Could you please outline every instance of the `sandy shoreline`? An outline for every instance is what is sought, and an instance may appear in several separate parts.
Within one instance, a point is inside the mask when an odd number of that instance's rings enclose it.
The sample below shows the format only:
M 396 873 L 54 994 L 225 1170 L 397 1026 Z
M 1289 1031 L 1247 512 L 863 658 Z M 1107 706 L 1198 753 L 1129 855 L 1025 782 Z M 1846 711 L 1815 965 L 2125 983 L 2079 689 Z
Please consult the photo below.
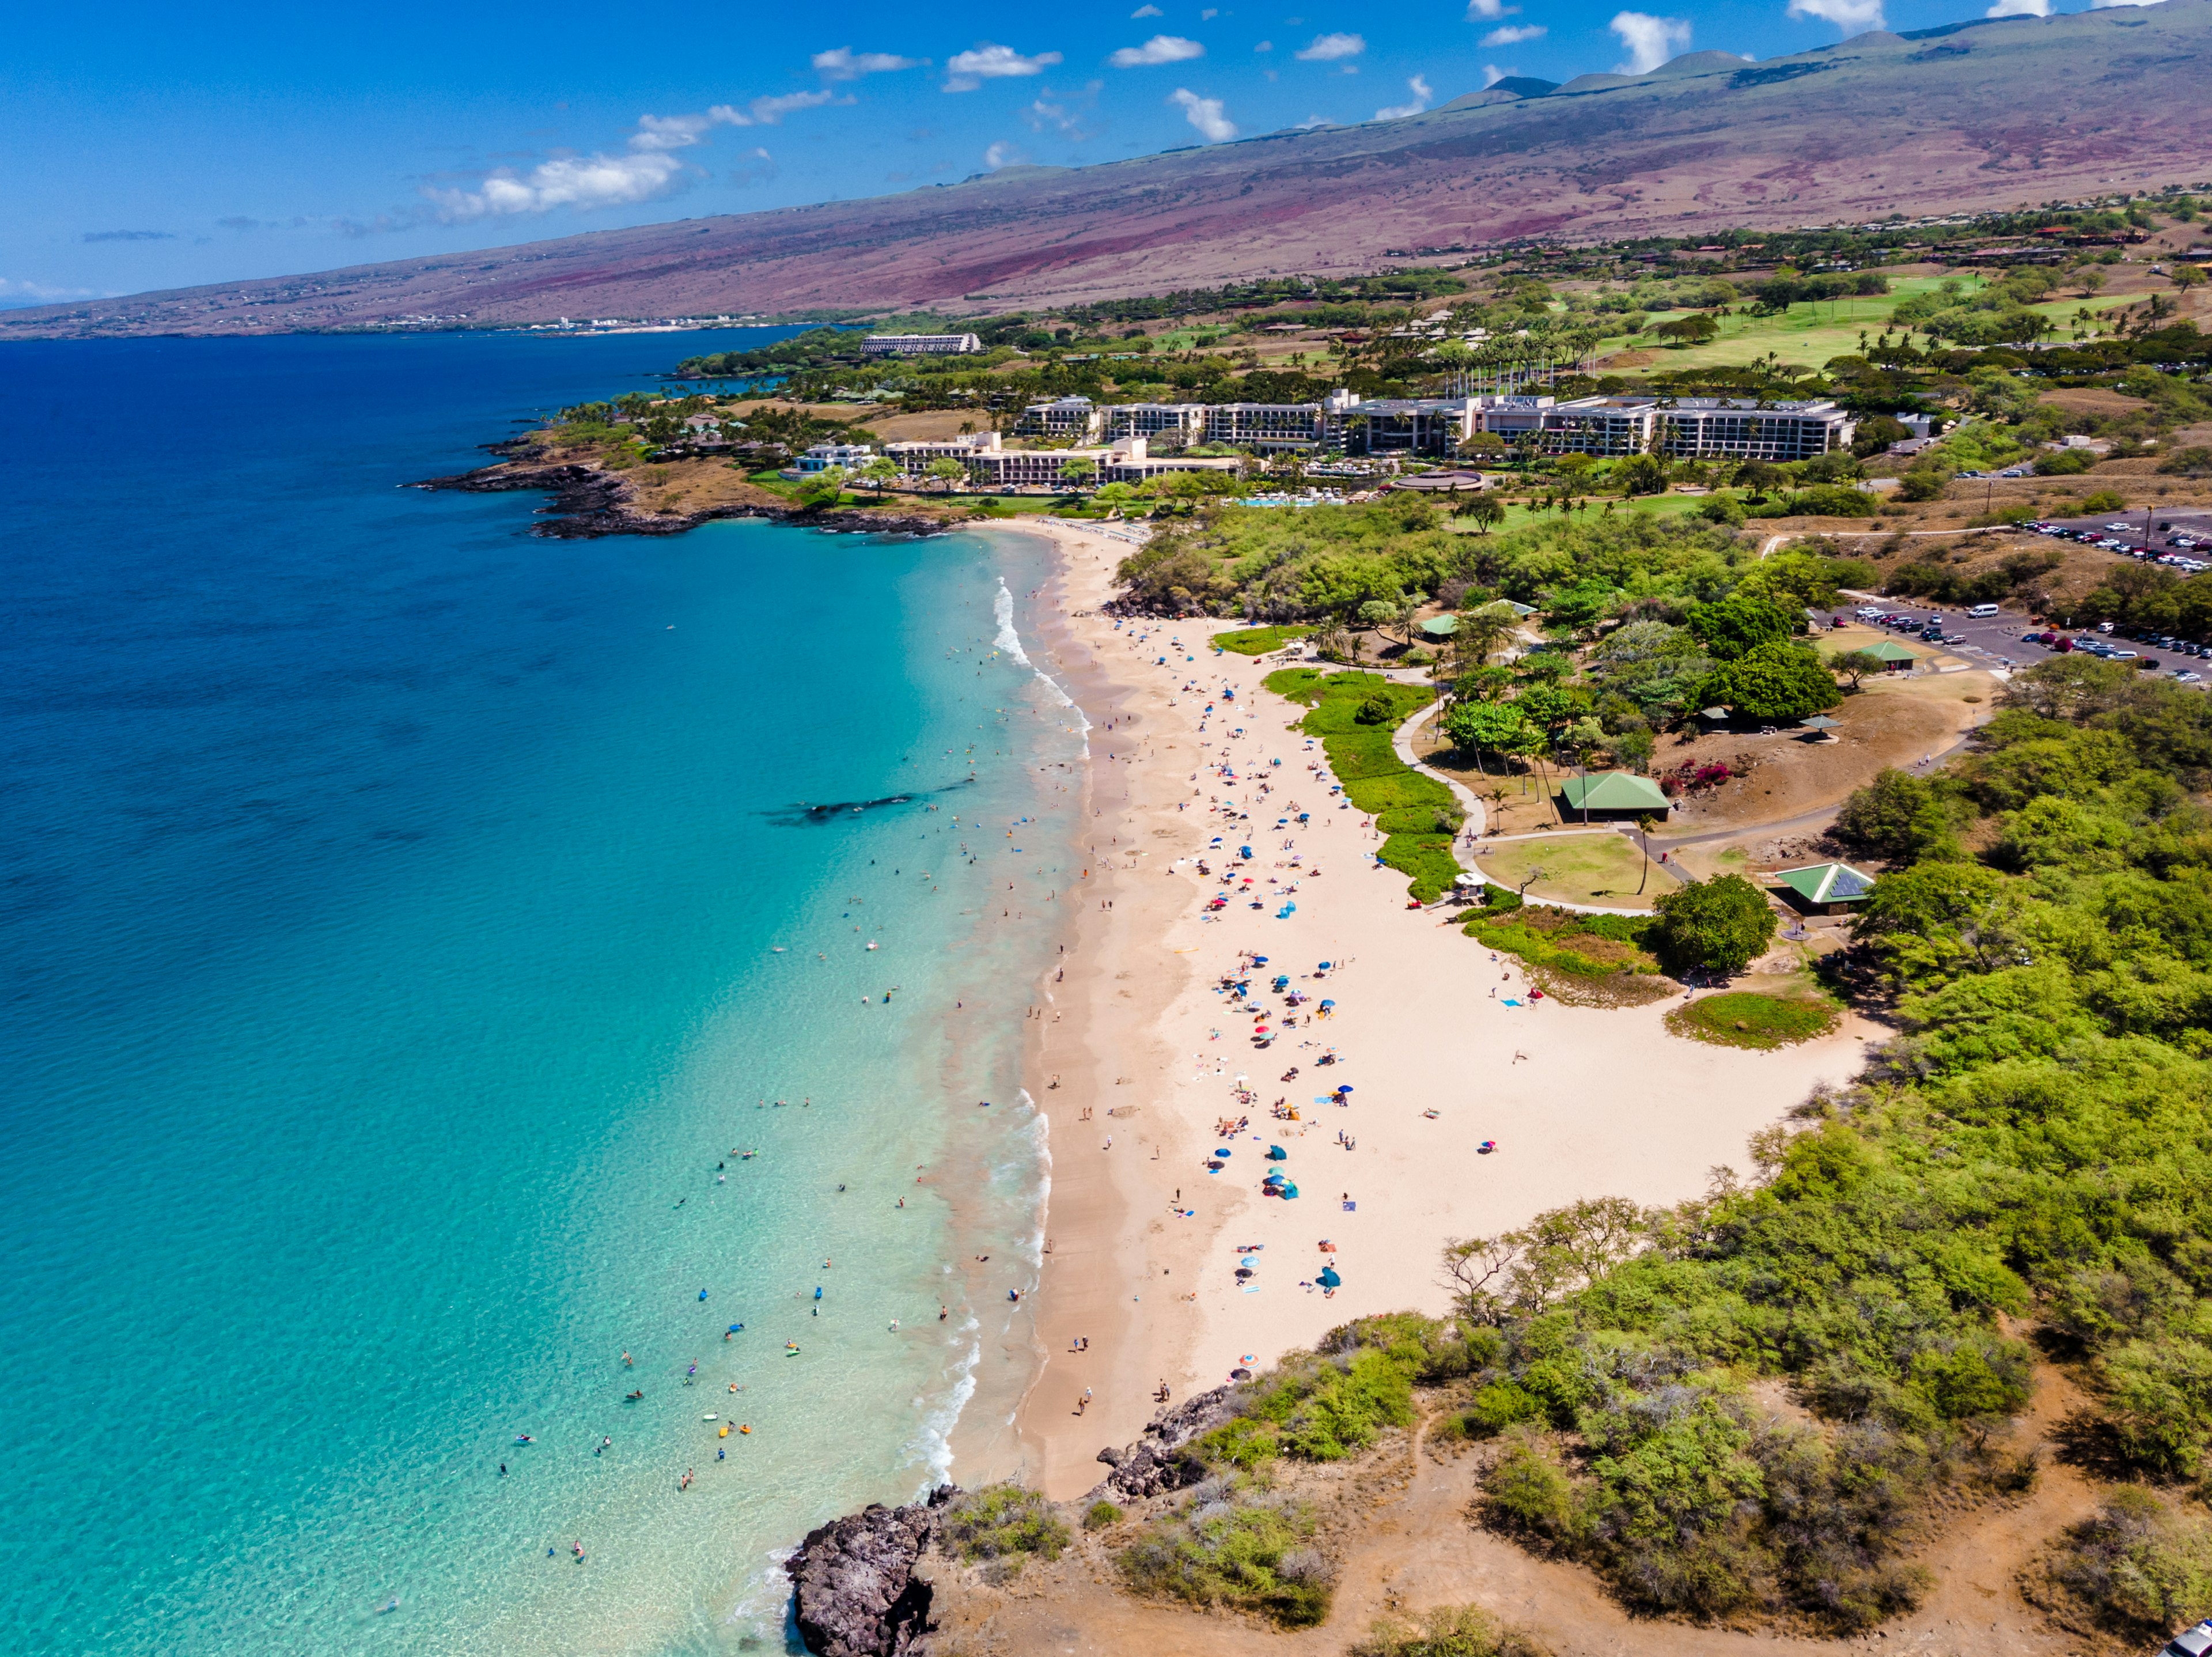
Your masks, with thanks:
M 1086 801 L 1091 862 L 1059 980 L 1044 984 L 1030 1039 L 1030 1088 L 1050 1124 L 1049 1251 L 1032 1308 L 1041 1361 L 1007 1442 L 999 1432 L 969 1475 L 1021 1473 L 1057 1500 L 1082 1495 L 1103 1474 L 1096 1453 L 1139 1434 L 1162 1380 L 1178 1400 L 1357 1316 L 1407 1307 L 1444 1311 L 1437 1257 L 1446 1238 L 1501 1230 L 1575 1197 L 1617 1194 L 1657 1204 L 1698 1194 L 1716 1163 L 1746 1167 L 1745 1141 L 1824 1080 L 1842 1081 L 1856 1070 L 1866 1029 L 1855 1020 L 1825 1040 L 1767 1054 L 1706 1046 L 1666 1035 L 1662 1005 L 1622 1011 L 1504 1003 L 1522 987 L 1518 972 L 1431 914 L 1404 908 L 1404 876 L 1372 864 L 1376 838 L 1358 813 L 1337 807 L 1318 748 L 1290 726 L 1303 711 L 1260 688 L 1268 667 L 1204 648 L 1220 622 L 1113 624 L 1097 612 L 1127 544 L 1066 526 L 1028 521 L 1008 527 L 1052 539 L 1058 554 L 1039 665 L 1061 681 L 1093 722 Z M 1190 862 L 1216 835 L 1252 847 L 1256 908 L 1240 899 L 1212 918 L 1200 910 L 1216 888 Z M 1214 987 L 1245 951 L 1270 957 L 1252 986 L 1276 1039 L 1256 1048 L 1249 1019 Z M 1268 984 L 1279 972 L 1310 997 L 1291 1027 Z M 1297 1201 L 1261 1197 L 1261 1177 L 1276 1170 L 1299 1185 Z M 1344 1281 L 1331 1298 L 1312 1282 L 1332 1261 Z M 1234 1140 L 1215 1136 L 1218 1120 L 1249 1117 Z M 1240 824 L 1208 809 L 1218 799 L 1251 814 Z M 1350 1105 L 1316 1102 L 1342 1083 L 1354 1087 Z M 1339 1003 L 1326 1020 L 1306 1023 L 1324 996 Z M 1205 1168 L 1209 1152 L 1231 1150 L 1218 1173 Z M 1231 1089 L 1242 1074 L 1255 1099 L 1241 1105 Z M 1237 781 L 1214 774 L 1226 746 Z M 1299 1120 L 1269 1114 L 1281 1098 Z

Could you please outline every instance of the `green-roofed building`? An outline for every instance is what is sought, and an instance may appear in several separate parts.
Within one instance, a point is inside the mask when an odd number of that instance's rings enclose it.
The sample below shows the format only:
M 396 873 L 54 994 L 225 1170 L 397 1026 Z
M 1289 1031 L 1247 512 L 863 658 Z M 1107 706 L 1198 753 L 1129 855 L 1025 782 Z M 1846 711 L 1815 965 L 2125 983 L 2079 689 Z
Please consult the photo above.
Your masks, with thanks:
M 1455 615 L 1448 613 L 1423 622 L 1419 625 L 1419 631 L 1431 639 L 1440 642 L 1449 641 L 1458 631 L 1458 618 Z
M 1787 890 L 1797 907 L 1811 912 L 1833 915 L 1850 912 L 1853 906 L 1864 901 L 1875 888 L 1875 877 L 1842 862 L 1827 862 L 1776 872 L 1773 878 Z
M 1919 659 L 1917 655 L 1892 639 L 1881 639 L 1865 648 L 1866 652 L 1881 660 L 1885 665 L 1885 671 L 1889 673 L 1909 672 Z
M 1672 805 L 1657 784 L 1649 778 L 1619 771 L 1573 776 L 1565 778 L 1559 793 L 1564 808 L 1583 820 L 1620 820 L 1650 815 L 1665 817 Z

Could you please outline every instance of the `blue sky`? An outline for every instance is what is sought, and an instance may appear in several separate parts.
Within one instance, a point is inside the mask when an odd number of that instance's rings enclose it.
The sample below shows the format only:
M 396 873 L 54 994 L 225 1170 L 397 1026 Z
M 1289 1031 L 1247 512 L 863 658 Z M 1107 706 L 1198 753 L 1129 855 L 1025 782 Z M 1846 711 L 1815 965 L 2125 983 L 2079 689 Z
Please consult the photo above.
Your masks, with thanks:
M 1016 9 L 878 5 L 613 9 L 557 3 L 494 9 L 459 1 L 446 5 L 18 9 L 0 46 L 0 157 L 9 211 L 0 216 L 0 304 L 17 305 L 490 247 L 605 227 L 889 192 L 1021 162 L 1077 165 L 1318 122 L 1352 123 L 1435 106 L 1508 73 L 1562 80 L 1588 70 L 1646 68 L 1684 50 L 1723 49 L 1765 59 L 1878 27 L 1918 28 L 1991 14 L 2051 10 L 2053 0 L 1727 0 L 1718 4 L 1425 0 L 1379 11 L 1338 0 L 1208 5 L 1137 0 Z

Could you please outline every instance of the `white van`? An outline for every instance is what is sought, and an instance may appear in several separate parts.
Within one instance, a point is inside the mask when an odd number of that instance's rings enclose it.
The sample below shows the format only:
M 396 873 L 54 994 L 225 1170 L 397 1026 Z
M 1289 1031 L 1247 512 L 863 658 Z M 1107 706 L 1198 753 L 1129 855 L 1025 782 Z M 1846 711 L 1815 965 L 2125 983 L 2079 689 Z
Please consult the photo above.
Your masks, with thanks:
M 2209 1649 L 2212 1649 L 2212 1619 L 2208 1619 L 2176 1636 L 2163 1651 L 2160 1657 L 2201 1657 Z
M 1970 618 L 1989 618 L 1997 616 L 2000 612 L 2000 606 L 1994 603 L 1985 603 L 1973 606 L 1966 612 Z

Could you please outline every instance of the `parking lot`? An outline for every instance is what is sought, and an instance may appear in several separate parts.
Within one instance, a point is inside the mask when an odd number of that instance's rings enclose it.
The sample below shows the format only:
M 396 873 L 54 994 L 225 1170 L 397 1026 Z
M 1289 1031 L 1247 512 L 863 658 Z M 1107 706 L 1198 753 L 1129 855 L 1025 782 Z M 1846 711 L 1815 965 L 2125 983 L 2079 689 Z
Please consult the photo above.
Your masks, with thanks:
M 2197 508 L 2147 509 L 2044 521 L 2027 527 L 2033 532 L 2056 539 L 2063 536 L 2124 556 L 2151 558 L 2185 576 L 2212 570 L 2212 509 Z
M 2130 638 L 2117 629 L 2107 634 L 2096 628 L 2053 629 L 2037 627 L 2024 612 L 2002 610 L 1993 617 L 1972 617 L 1961 611 L 1894 606 L 1885 600 L 1870 599 L 1842 613 L 1891 634 L 1915 649 L 1944 652 L 1976 665 L 2007 669 L 2027 666 L 2056 654 L 2080 650 L 2136 663 L 2145 661 L 2185 683 L 2197 683 L 2201 671 L 2212 670 L 2212 661 L 2200 663 L 2198 658 L 2212 655 L 2202 648 L 2179 643 L 2173 647 Z

